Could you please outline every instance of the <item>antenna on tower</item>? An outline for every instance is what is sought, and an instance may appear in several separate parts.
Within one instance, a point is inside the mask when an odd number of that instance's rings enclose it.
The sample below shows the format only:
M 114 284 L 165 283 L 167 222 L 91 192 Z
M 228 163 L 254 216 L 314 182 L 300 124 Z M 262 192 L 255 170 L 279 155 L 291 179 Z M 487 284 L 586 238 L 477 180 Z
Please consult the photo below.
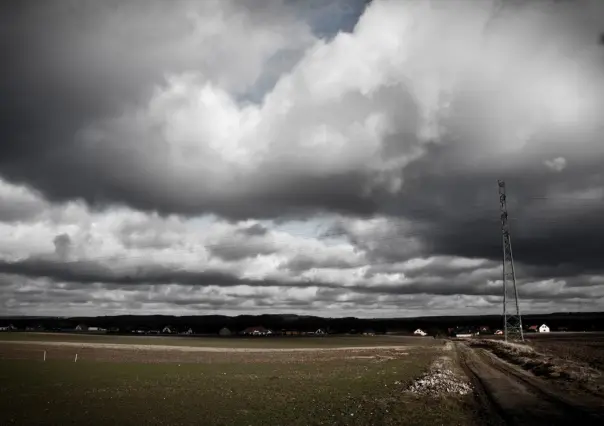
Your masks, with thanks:
M 503 180 L 498 180 L 500 204 L 501 218 L 501 225 L 503 245 L 503 307 L 504 335 L 505 341 L 512 340 L 524 341 L 522 326 L 522 321 L 520 312 L 514 265 L 513 260 L 512 248 L 508 218 L 506 195 L 506 186 Z

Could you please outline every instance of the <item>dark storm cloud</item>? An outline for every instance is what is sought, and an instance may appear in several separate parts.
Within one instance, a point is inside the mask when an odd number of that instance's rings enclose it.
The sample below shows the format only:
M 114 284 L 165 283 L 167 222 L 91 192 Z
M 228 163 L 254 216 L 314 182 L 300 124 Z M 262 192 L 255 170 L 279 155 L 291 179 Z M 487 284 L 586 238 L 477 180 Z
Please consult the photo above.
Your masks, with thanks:
M 227 261 L 237 261 L 253 257 L 272 254 L 278 251 L 272 244 L 262 241 L 255 242 L 250 240 L 237 244 L 233 242 L 229 242 L 214 244 L 208 247 L 209 252 L 214 256 Z
M 55 201 L 81 197 L 92 203 L 124 202 L 119 186 L 104 167 L 84 152 L 75 137 L 83 127 L 102 118 L 119 114 L 124 107 L 144 102 L 151 95 L 155 85 L 163 83 L 167 74 L 202 69 L 219 80 L 230 74 L 211 66 L 214 62 L 224 67 L 226 59 L 195 52 L 197 40 L 193 38 L 195 13 L 209 22 L 218 10 L 214 5 L 185 1 L 166 2 L 156 1 L 142 3 L 119 1 L 42 2 L 25 0 L 21 2 L 2 2 L 0 15 L 2 68 L 0 72 L 0 174 L 13 180 L 32 184 Z M 237 12 L 245 13 L 253 25 L 274 24 L 284 13 L 284 7 L 269 7 L 266 3 L 253 0 Z M 228 14 L 234 11 L 232 2 L 222 2 Z M 285 16 L 277 25 L 290 23 L 293 16 Z M 226 45 L 225 55 L 235 47 Z M 234 55 L 231 60 L 235 66 L 238 59 Z M 252 73 L 251 82 L 258 77 Z
M 360 235 L 347 231 L 351 241 L 367 259 L 366 281 L 397 271 L 396 262 L 438 255 L 489 260 L 483 265 L 452 266 L 442 258 L 423 268 L 404 270 L 406 280 L 393 284 L 351 285 L 297 279 L 290 282 L 245 279 L 221 272 L 195 272 L 158 266 L 127 269 L 94 262 L 60 262 L 34 258 L 18 262 L 0 261 L 0 273 L 67 282 L 73 291 L 100 282 L 112 289 L 167 283 L 196 286 L 317 287 L 341 294 L 352 292 L 372 302 L 377 295 L 499 296 L 500 289 L 486 282 L 501 278 L 495 267 L 502 258 L 497 179 L 507 180 L 513 248 L 521 287 L 531 280 L 566 279 L 566 289 L 557 293 L 546 287 L 525 287 L 523 295 L 533 299 L 583 297 L 599 285 L 596 277 L 604 271 L 604 145 L 601 139 L 604 107 L 596 101 L 586 107 L 574 103 L 576 93 L 555 90 L 579 80 L 578 94 L 603 94 L 604 49 L 595 51 L 602 29 L 580 21 L 581 11 L 543 1 L 554 12 L 551 18 L 521 13 L 513 7 L 491 24 L 480 50 L 460 28 L 471 27 L 473 7 L 452 10 L 445 21 L 422 10 L 396 9 L 406 2 L 377 2 L 369 23 L 352 36 L 341 37 L 315 46 L 305 63 L 299 63 L 312 41 L 305 32 L 306 24 L 328 40 L 339 30 L 352 31 L 364 3 L 336 1 L 326 6 L 314 1 L 310 6 L 273 7 L 216 2 L 229 13 L 242 12 L 251 22 L 226 26 L 200 44 L 198 31 L 213 27 L 201 11 L 197 22 L 188 14 L 207 7 L 193 2 L 43 2 L 5 2 L 0 5 L 0 48 L 3 60 L 0 78 L 0 176 L 39 189 L 49 201 L 0 191 L 0 209 L 0 221 L 35 220 L 52 202 L 82 199 L 93 205 L 122 204 L 146 211 L 190 215 L 212 212 L 230 219 L 307 217 L 327 211 L 351 218 L 389 217 L 406 225 Z M 209 155 L 231 146 L 221 140 L 207 149 L 208 163 L 172 163 L 168 133 L 173 132 L 187 143 L 210 144 L 221 132 L 202 139 L 199 124 L 230 119 L 229 104 L 224 115 L 203 120 L 207 111 L 167 108 L 196 105 L 208 80 L 242 103 L 263 100 L 282 76 L 292 74 L 280 84 L 283 103 L 276 102 L 264 118 L 274 140 L 242 160 L 245 144 L 233 148 L 224 164 Z M 122 224 L 116 237 L 125 248 L 173 249 L 186 229 L 158 215 L 153 220 Z M 211 255 L 229 262 L 279 253 L 279 247 L 264 239 L 270 231 L 259 224 L 240 230 L 231 242 L 206 246 Z M 279 269 L 296 275 L 314 268 L 348 269 L 364 265 L 337 256 L 296 254 L 283 261 Z M 309 149 L 303 132 L 323 122 L 343 132 L 378 116 L 376 123 Z M 157 86 L 168 87 L 166 77 L 187 72 L 202 74 L 201 83 L 177 80 L 191 96 L 154 103 Z M 398 32 L 409 16 L 432 19 L 443 30 L 412 33 Z M 67 259 L 73 250 L 71 238 L 60 229 L 54 242 L 58 259 Z M 97 131 L 100 142 L 92 146 L 83 135 Z M 289 35 L 299 41 L 262 47 Z M 327 10 L 351 8 L 331 20 Z M 256 28 L 267 28 L 272 37 L 254 36 Z M 282 121 L 271 119 L 289 107 L 292 112 Z M 224 166 L 240 162 L 251 174 Z M 245 141 L 260 144 L 270 137 L 262 135 Z M 529 91 L 549 78 L 554 79 L 540 90 Z M 181 155 L 195 159 L 186 143 Z M 27 289 L 21 294 L 33 297 L 37 290 Z M 577 109 L 582 116 L 565 121 Z M 470 61 L 469 71 L 456 64 Z M 449 89 L 448 78 L 460 83 Z M 524 122 L 530 112 L 539 117 Z M 168 118 L 154 122 L 154 114 Z M 176 298 L 169 303 L 188 304 Z M 217 300 L 213 306 L 230 306 Z M 257 164 L 249 159 L 264 156 Z
M 502 176 L 495 172 L 470 175 L 447 170 L 429 175 L 422 171 L 422 176 L 408 184 L 405 197 L 406 203 L 401 203 L 397 213 L 420 223 L 427 254 L 454 255 L 472 258 L 500 259 L 502 253 L 498 188 L 496 179 L 505 178 L 507 186 L 509 219 L 515 260 L 528 265 L 551 267 L 550 274 L 557 274 L 560 268 L 567 269 L 567 274 L 575 273 L 579 270 L 603 271 L 602 256 L 604 246 L 604 198 L 582 199 L 572 192 L 588 187 L 604 188 L 600 163 L 569 171 L 559 178 L 549 176 L 544 172 L 533 172 L 521 169 L 517 172 Z M 421 165 L 428 167 L 429 157 Z M 407 204 L 415 208 L 406 209 Z
M 58 262 L 40 259 L 29 259 L 19 262 L 12 262 L 0 261 L 0 273 L 21 275 L 33 278 L 40 277 L 46 277 L 56 281 L 87 284 L 100 283 L 107 283 L 119 285 L 156 284 L 168 284 L 173 283 L 204 286 L 210 285 L 223 286 L 248 285 L 280 285 L 271 281 L 257 281 L 239 278 L 235 275 L 212 271 L 196 272 L 158 266 L 141 268 L 112 268 L 96 262 Z
M 64 259 L 70 254 L 72 243 L 71 245 L 71 240 L 68 234 L 60 234 L 55 237 L 53 241 L 55 248 L 55 252 L 59 258 Z
M 345 285 L 321 280 L 293 279 L 285 281 L 270 279 L 249 279 L 219 271 L 190 271 L 159 266 L 132 268 L 112 268 L 93 262 L 58 262 L 40 259 L 31 259 L 19 262 L 0 262 L 0 274 L 22 277 L 37 278 L 44 277 L 56 282 L 65 282 L 60 291 L 81 291 L 98 287 L 109 290 L 124 289 L 139 289 L 147 294 L 156 294 L 148 288 L 153 285 L 174 284 L 187 286 L 204 287 L 212 286 L 224 288 L 238 286 L 290 288 L 298 288 L 302 289 L 315 286 L 333 296 L 347 294 L 370 295 L 427 295 L 450 296 L 460 295 L 473 296 L 501 296 L 501 289 L 499 285 L 486 283 L 489 279 L 496 280 L 500 274 L 497 270 L 488 270 L 484 272 L 463 272 L 447 277 L 436 275 L 422 275 L 398 283 L 378 284 L 361 284 Z M 586 297 L 586 292 L 600 290 L 604 282 L 601 278 L 596 277 L 591 280 L 591 287 L 577 285 L 580 279 L 571 282 L 560 291 L 552 293 L 551 285 L 546 284 L 537 286 L 526 280 L 519 280 L 519 289 L 523 298 L 534 299 L 550 298 L 560 300 Z M 10 283 L 10 279 L 5 279 L 4 283 Z M 31 294 L 40 294 L 34 290 Z
M 263 236 L 267 234 L 269 230 L 264 226 L 260 224 L 254 224 L 250 226 L 245 228 L 240 229 L 236 232 L 249 236 Z
M 355 262 L 348 259 L 343 259 L 336 256 L 316 258 L 308 255 L 295 255 L 289 260 L 281 265 L 282 269 L 296 273 L 307 271 L 313 268 L 325 268 L 344 269 L 362 266 L 363 262 L 359 260 Z

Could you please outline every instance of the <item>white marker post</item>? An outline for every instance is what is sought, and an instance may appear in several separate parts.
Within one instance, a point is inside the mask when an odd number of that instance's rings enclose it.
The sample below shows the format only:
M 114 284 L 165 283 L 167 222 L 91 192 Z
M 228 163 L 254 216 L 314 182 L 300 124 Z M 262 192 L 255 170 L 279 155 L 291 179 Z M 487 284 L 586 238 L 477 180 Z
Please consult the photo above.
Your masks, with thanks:
M 46 361 L 46 351 L 44 351 L 43 357 L 43 361 Z
M 78 355 L 76 352 L 74 362 L 77 362 L 78 356 Z

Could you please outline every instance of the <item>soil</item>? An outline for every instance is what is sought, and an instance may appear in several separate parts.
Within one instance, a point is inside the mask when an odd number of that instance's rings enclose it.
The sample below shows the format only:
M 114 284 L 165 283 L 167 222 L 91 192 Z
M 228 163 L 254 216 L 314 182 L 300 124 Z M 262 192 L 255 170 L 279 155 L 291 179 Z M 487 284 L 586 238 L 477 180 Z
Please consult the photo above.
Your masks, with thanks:
M 194 347 L 172 346 L 59 342 L 0 342 L 0 359 L 33 359 L 42 360 L 46 351 L 46 360 L 73 360 L 78 353 L 78 362 L 95 361 L 112 362 L 153 363 L 220 363 L 224 362 L 251 363 L 292 363 L 321 361 L 365 359 L 372 362 L 379 362 L 408 356 L 410 351 L 417 349 L 408 347 L 388 347 L 376 346 L 372 347 L 304 348 L 293 348 L 287 349 Z
M 566 425 L 570 424 L 593 425 L 604 424 L 603 400 L 587 395 L 570 395 L 554 388 L 551 384 L 500 359 L 482 348 L 473 349 L 461 343 L 457 345 L 462 365 L 468 376 L 472 380 L 476 394 L 484 410 L 483 416 L 486 424 L 529 425 Z
M 186 346 L 152 345 L 121 344 L 105 343 L 94 343 L 84 342 L 80 343 L 72 342 L 23 341 L 5 341 L 0 344 L 6 344 L 29 345 L 53 346 L 76 347 L 80 347 L 104 349 L 128 349 L 156 351 L 164 351 L 168 350 L 173 351 L 196 352 L 241 352 L 245 353 L 256 352 L 305 352 L 328 351 L 344 351 L 367 350 L 407 350 L 410 346 L 362 346 L 313 348 L 312 347 L 298 348 L 238 348 L 230 347 Z

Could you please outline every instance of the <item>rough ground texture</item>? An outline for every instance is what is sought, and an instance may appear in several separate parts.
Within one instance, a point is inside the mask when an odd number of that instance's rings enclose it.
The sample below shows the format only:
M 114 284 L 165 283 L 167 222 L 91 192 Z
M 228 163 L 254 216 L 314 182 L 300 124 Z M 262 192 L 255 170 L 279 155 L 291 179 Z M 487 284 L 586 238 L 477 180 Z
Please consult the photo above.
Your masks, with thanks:
M 504 361 L 485 348 L 479 347 L 472 348 L 459 343 L 460 358 L 465 370 L 475 386 L 477 398 L 481 401 L 485 411 L 491 412 L 484 417 L 490 419 L 495 424 L 532 425 L 566 425 L 570 424 L 593 425 L 604 424 L 604 414 L 601 410 L 603 400 L 587 395 L 573 395 L 560 391 L 541 379 Z M 524 354 L 530 353 L 524 348 L 513 346 L 505 348 L 511 353 Z
M 574 386 L 596 395 L 604 396 L 604 373 L 570 357 L 562 358 L 551 353 L 544 354 L 536 350 L 531 346 L 524 344 L 507 343 L 502 341 L 484 339 L 471 342 L 472 346 L 487 349 L 500 358 L 517 365 L 534 374 L 553 380 L 566 387 Z
M 466 395 L 472 392 L 472 388 L 468 382 L 460 377 L 454 370 L 453 362 L 450 356 L 444 355 L 435 360 L 428 371 L 412 383 L 406 391 L 417 394 L 433 396 L 440 396 L 450 394 Z M 451 351 L 451 344 L 449 342 L 444 350 Z
M 234 362 L 246 364 L 255 363 L 297 363 L 339 360 L 366 360 L 372 362 L 380 362 L 407 357 L 411 353 L 426 349 L 405 346 L 401 348 L 393 347 L 315 348 L 271 349 L 247 348 L 226 348 L 166 346 L 154 345 L 128 345 L 124 344 L 114 345 L 110 344 L 45 342 L 0 342 L 0 359 L 21 359 L 42 360 L 45 352 L 48 360 L 73 360 L 77 352 L 79 363 L 88 361 L 144 363 L 215 363 Z
M 557 333 L 546 335 L 538 334 L 525 336 L 528 342 L 536 351 L 563 359 L 582 363 L 587 366 L 604 372 L 604 333 Z
M 476 421 L 472 395 L 449 395 L 440 399 L 401 391 L 428 368 L 437 356 L 444 355 L 437 347 L 406 347 L 404 351 L 390 349 L 321 351 L 219 352 L 164 350 L 115 349 L 102 347 L 47 346 L 48 361 L 42 362 L 43 345 L 0 345 L 0 350 L 15 351 L 19 348 L 27 352 L 4 354 L 14 359 L 0 359 L 0 424 L 31 425 L 164 425 L 245 426 L 284 425 L 292 426 L 331 425 L 367 426 L 424 425 L 476 426 L 484 424 Z M 80 356 L 77 363 L 72 361 L 75 349 Z M 110 358 L 111 362 L 96 362 Z M 180 363 L 183 358 L 192 362 Z M 401 385 L 392 385 L 397 380 Z

